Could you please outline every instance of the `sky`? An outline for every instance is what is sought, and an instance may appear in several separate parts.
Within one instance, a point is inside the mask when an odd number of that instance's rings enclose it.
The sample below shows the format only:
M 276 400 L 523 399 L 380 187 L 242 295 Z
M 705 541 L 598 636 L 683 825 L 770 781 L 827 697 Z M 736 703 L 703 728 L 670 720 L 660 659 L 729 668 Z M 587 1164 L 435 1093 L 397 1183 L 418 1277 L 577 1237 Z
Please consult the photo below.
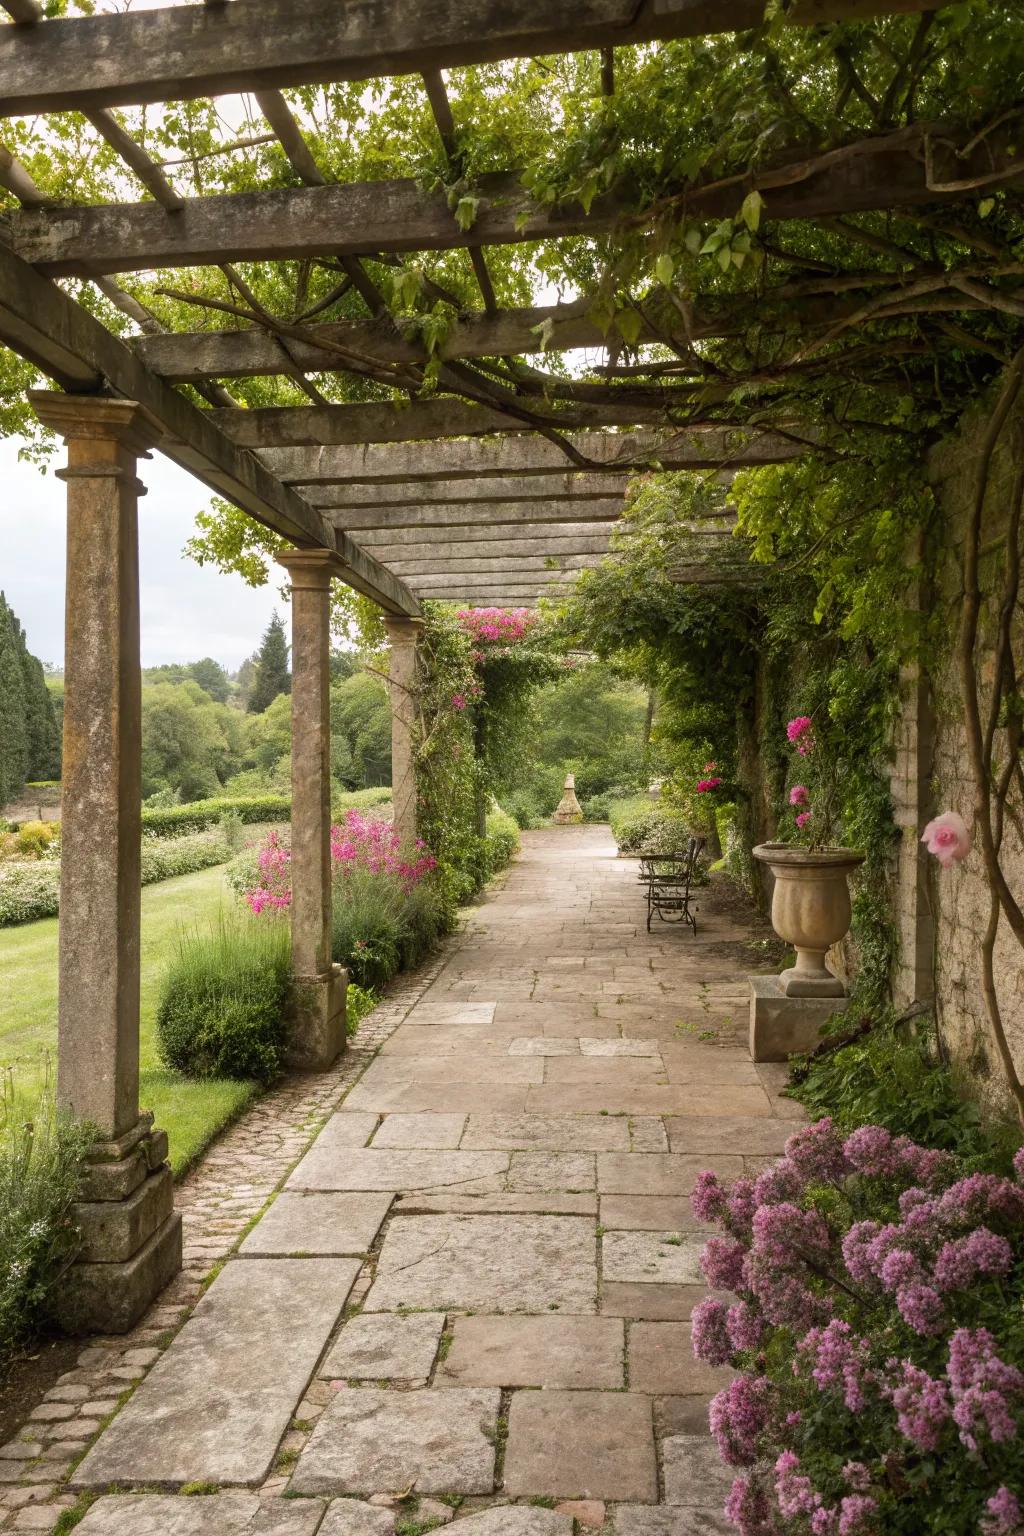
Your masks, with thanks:
M 209 505 L 210 494 L 206 487 L 158 453 L 151 460 L 139 462 L 139 475 L 149 492 L 140 502 L 141 649 L 143 666 L 194 660 L 209 655 L 233 671 L 254 651 L 275 607 L 284 616 L 288 608 L 275 581 L 263 589 L 251 589 L 238 577 L 199 567 L 181 553 L 193 529 L 195 514 Z M 62 444 L 53 457 L 47 473 L 18 458 L 19 441 L 0 438 L 0 587 L 26 631 L 29 650 L 45 663 L 62 667 L 64 637 L 65 485 L 52 474 L 64 460 Z

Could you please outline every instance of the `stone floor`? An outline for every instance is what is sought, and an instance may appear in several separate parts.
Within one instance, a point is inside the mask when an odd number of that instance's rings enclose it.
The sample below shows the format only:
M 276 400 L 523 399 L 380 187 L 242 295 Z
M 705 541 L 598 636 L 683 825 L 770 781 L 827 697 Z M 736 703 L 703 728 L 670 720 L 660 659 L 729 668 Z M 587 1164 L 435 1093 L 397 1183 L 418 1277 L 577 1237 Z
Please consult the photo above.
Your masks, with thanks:
M 694 1362 L 688 1320 L 702 1292 L 698 1259 L 703 1240 L 686 1198 L 701 1167 L 733 1175 L 779 1152 L 800 1110 L 779 1095 L 785 1069 L 753 1066 L 744 1047 L 751 924 L 713 890 L 702 895 L 698 934 L 658 924 L 648 937 L 635 863 L 618 859 L 605 829 L 566 828 L 525 835 L 523 856 L 483 904 L 411 1009 L 392 1010 L 381 1047 L 165 1349 L 149 1351 L 142 1380 L 78 1464 L 61 1494 L 100 1493 L 77 1529 L 84 1536 L 407 1536 L 453 1521 L 459 1536 L 719 1536 L 728 1475 L 706 1434 L 706 1403 L 726 1375 Z M 3 1529 L 51 1530 L 58 1505 L 26 1500 Z

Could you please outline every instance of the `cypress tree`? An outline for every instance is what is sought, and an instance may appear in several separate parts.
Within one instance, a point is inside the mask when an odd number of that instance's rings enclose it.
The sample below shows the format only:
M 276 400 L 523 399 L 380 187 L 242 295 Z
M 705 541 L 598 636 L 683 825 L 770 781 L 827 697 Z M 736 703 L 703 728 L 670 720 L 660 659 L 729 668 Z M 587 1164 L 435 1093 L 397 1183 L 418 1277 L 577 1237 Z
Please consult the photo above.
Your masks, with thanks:
M 17 796 L 25 785 L 29 758 L 26 718 L 25 682 L 19 644 L 20 630 L 2 592 L 0 592 L 0 806 Z
M 47 687 L 41 662 L 29 652 L 24 630 L 11 610 L 10 617 L 22 672 L 24 688 L 24 715 L 27 759 L 26 764 L 26 777 L 32 781 L 56 778 L 60 776 L 60 744 L 52 698 Z
M 264 635 L 257 656 L 255 676 L 247 706 L 249 712 L 262 713 L 282 693 L 290 693 L 291 681 L 288 665 L 288 648 L 283 621 L 275 611 Z

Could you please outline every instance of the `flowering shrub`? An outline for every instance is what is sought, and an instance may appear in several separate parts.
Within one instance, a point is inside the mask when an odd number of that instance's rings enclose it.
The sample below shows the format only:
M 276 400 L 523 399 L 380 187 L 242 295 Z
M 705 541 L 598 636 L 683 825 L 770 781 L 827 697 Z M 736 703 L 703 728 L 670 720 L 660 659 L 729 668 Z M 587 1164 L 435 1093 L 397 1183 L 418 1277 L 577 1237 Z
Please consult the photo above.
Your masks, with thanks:
M 482 607 L 458 610 L 457 617 L 459 622 L 475 641 L 505 644 L 514 644 L 522 640 L 537 621 L 537 613 L 527 608 Z
M 332 866 L 336 877 L 343 878 L 355 868 L 363 869 L 375 875 L 394 877 L 407 891 L 436 866 L 436 860 L 426 850 L 422 840 L 417 840 L 415 858 L 403 855 L 399 836 L 389 821 L 365 815 L 357 810 L 349 810 L 342 823 L 331 827 L 330 844 Z M 291 904 L 290 848 L 277 831 L 272 830 L 257 853 L 255 879 L 242 893 L 252 913 L 281 912 Z
M 711 792 L 720 787 L 723 781 L 720 776 L 712 776 L 699 779 L 696 784 L 696 793 L 706 793 Z
M 708 1285 L 736 1293 L 734 1304 L 708 1297 L 693 1312 L 693 1347 L 698 1359 L 741 1372 L 712 1402 L 708 1419 L 725 1463 L 738 1469 L 725 1512 L 741 1536 L 886 1536 L 890 1533 L 930 1533 L 934 1536 L 1019 1536 L 1023 1521 L 1017 1495 L 1024 1484 L 1024 1316 L 1024 1149 L 1015 1156 L 1016 1179 L 963 1170 L 953 1157 L 868 1124 L 842 1140 L 827 1117 L 790 1137 L 785 1156 L 759 1175 L 723 1186 L 711 1171 L 700 1174 L 693 1197 L 694 1215 L 724 1232 L 708 1241 L 700 1262 Z

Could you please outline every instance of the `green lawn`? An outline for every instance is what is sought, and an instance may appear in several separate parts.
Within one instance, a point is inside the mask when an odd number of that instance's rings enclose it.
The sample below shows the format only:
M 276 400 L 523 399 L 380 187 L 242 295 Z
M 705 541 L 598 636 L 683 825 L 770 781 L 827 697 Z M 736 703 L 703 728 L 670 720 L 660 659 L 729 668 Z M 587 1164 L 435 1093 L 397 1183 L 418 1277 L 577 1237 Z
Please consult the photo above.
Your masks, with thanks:
M 198 1081 L 185 1078 L 161 1066 L 156 1045 L 155 1017 L 161 976 L 181 927 L 210 922 L 231 898 L 220 866 L 145 887 L 142 892 L 141 1051 L 141 1106 L 155 1111 L 157 1124 L 169 1133 L 171 1162 L 176 1174 L 190 1164 L 221 1126 L 256 1094 L 254 1084 L 221 1079 Z M 0 930 L 0 1069 L 13 1068 L 15 1090 L 20 1100 L 33 1100 L 54 1065 L 56 1044 L 58 919 L 54 918 Z

